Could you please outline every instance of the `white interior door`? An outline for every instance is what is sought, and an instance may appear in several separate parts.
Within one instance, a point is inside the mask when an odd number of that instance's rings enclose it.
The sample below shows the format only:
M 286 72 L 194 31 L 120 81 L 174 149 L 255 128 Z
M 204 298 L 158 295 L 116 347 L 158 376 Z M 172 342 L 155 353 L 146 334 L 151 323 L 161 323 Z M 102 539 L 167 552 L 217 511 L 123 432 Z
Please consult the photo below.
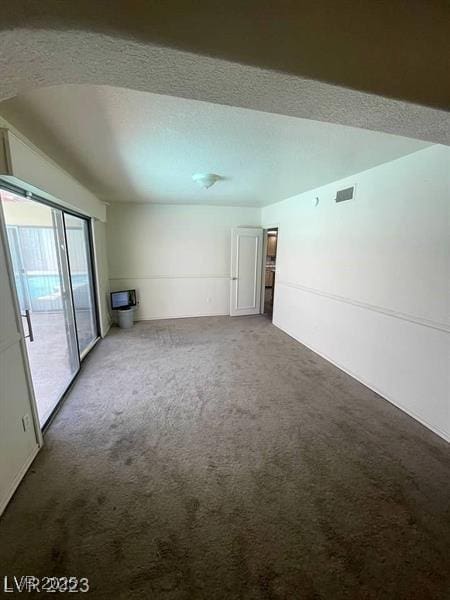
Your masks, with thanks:
M 259 228 L 233 228 L 232 232 L 231 247 L 231 270 L 230 293 L 230 315 L 235 316 L 256 314 L 260 313 L 261 281 L 262 266 L 261 261 L 262 252 L 263 230 Z

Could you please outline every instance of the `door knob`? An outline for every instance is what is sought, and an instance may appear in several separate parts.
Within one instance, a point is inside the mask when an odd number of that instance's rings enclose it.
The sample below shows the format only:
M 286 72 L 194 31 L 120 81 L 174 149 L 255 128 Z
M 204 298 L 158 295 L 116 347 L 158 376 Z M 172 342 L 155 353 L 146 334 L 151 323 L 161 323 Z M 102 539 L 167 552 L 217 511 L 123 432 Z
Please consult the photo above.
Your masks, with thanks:
M 231 277 L 230 279 L 233 281 L 238 280 L 238 277 Z

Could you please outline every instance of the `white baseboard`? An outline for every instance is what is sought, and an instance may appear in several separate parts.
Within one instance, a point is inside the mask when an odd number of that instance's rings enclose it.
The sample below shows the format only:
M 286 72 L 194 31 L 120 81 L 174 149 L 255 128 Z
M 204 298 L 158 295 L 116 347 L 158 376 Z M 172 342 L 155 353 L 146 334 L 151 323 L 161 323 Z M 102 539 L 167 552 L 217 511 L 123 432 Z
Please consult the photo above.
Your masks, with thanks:
M 14 479 L 7 492 L 4 498 L 0 498 L 0 517 L 11 499 L 22 480 L 35 458 L 40 449 L 39 445 L 36 445 L 32 452 L 26 460 L 24 464 Z
M 364 385 L 404 412 L 443 439 L 448 443 L 450 443 L 450 434 L 447 432 L 431 424 L 424 418 L 397 401 L 395 401 L 387 394 L 372 383 L 350 370 L 346 367 L 332 359 L 322 352 L 311 346 L 287 331 L 273 320 L 273 325 L 274 325 L 289 336 L 326 360 Z

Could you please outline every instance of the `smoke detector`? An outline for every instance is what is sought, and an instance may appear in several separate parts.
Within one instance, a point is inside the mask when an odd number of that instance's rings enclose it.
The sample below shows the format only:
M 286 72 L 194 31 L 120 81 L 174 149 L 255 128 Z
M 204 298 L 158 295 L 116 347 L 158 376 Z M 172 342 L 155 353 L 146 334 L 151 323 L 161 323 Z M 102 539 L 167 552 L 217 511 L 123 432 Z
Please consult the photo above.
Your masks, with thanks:
M 210 173 L 197 173 L 192 175 L 192 179 L 202 188 L 207 189 L 214 185 L 218 181 L 222 179 L 222 177 L 216 174 Z

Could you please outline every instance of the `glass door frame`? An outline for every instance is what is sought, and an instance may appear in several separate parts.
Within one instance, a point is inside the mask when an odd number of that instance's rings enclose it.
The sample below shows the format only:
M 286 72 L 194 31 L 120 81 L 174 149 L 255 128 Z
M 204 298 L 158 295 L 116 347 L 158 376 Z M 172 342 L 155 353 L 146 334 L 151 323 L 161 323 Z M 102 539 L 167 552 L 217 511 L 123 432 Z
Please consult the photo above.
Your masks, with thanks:
M 64 240 L 68 265 L 68 271 L 70 282 L 70 287 L 76 334 L 79 358 L 81 363 L 89 352 L 96 344 L 100 338 L 100 329 L 99 327 L 100 319 L 98 307 L 98 298 L 96 280 L 96 270 L 92 225 L 94 221 L 90 218 L 70 210 L 62 209 Z M 89 282 L 92 286 L 92 295 L 95 326 L 95 338 L 80 352 L 80 347 L 76 315 L 77 309 L 74 296 L 72 281 L 72 274 L 70 260 L 70 253 L 67 234 L 66 214 L 79 218 L 86 222 L 87 241 L 88 256 L 87 256 L 89 272 L 88 273 Z
M 62 232 L 66 253 L 71 306 L 74 323 L 74 335 L 78 352 L 78 367 L 48 418 L 41 427 L 37 419 L 37 426 L 44 432 L 61 406 L 63 400 L 79 373 L 84 359 L 100 339 L 98 296 L 96 277 L 96 268 L 92 226 L 93 219 L 66 207 L 11 183 L 0 178 L 0 189 L 47 206 L 53 209 L 61 211 L 62 215 Z M 96 336 L 82 354 L 80 348 L 76 318 L 76 314 L 73 290 L 71 269 L 68 249 L 65 213 L 86 221 L 87 242 L 89 251 L 88 264 L 90 271 L 90 282 L 92 286 L 93 307 L 95 323 L 95 332 Z M 21 326 L 23 339 L 25 335 L 19 301 L 17 288 L 14 276 L 10 279 L 17 312 L 17 317 Z M 11 250 L 7 239 L 5 238 L 7 254 L 8 268 L 13 274 L 13 268 Z M 31 378 L 31 373 L 29 363 L 28 352 L 25 351 L 27 366 Z M 5 222 L 5 234 L 6 232 L 6 220 Z

